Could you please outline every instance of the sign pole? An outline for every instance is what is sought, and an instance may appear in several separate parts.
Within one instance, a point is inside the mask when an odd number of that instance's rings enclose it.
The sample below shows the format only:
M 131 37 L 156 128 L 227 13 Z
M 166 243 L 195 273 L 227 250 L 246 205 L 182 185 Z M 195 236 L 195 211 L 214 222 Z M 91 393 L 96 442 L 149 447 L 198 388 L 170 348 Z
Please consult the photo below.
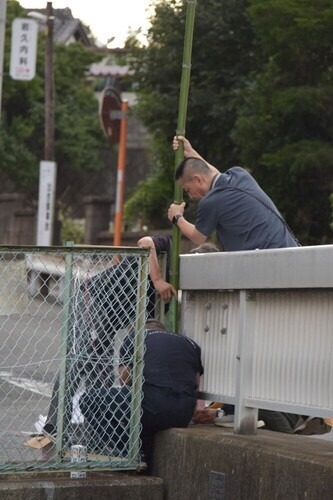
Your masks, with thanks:
M 121 246 L 122 225 L 123 205 L 124 195 L 125 175 L 126 157 L 127 135 L 127 121 L 128 101 L 122 101 L 121 104 L 120 136 L 118 156 L 117 179 L 116 207 L 115 210 L 114 237 L 114 246 Z
M 100 97 L 99 110 L 99 115 L 102 129 L 107 138 L 114 144 L 119 144 L 118 152 L 117 175 L 116 198 L 114 224 L 114 246 L 121 246 L 122 228 L 123 204 L 124 196 L 125 174 L 127 139 L 127 122 L 128 102 L 122 100 L 121 96 L 117 89 L 111 86 L 104 89 Z

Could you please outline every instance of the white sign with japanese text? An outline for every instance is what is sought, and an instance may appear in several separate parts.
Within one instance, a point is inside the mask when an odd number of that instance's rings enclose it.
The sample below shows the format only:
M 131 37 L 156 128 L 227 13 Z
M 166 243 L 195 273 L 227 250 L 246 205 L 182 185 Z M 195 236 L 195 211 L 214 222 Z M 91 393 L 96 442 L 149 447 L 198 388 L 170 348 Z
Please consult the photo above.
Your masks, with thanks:
M 11 50 L 10 65 L 10 75 L 13 80 L 31 80 L 35 77 L 36 69 L 37 41 L 38 33 L 38 23 L 34 20 L 21 18 L 17 18 L 13 20 L 12 29 Z
M 39 190 L 38 205 L 37 238 L 37 246 L 48 246 L 52 245 L 54 213 L 56 182 L 56 163 L 52 161 L 41 161 L 40 164 Z

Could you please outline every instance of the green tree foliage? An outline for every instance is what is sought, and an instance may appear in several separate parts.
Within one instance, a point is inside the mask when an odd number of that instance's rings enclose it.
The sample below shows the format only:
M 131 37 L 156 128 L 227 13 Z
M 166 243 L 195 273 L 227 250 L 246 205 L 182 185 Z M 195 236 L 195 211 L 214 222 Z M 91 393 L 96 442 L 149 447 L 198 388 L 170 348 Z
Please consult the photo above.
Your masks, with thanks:
M 98 106 L 92 90 L 85 83 L 85 72 L 89 65 L 101 57 L 84 48 L 80 43 L 74 43 L 68 46 L 54 45 L 55 116 L 55 156 L 58 167 L 58 195 L 60 196 L 67 186 L 77 175 L 80 171 L 95 170 L 103 167 L 98 151 L 105 142 L 98 120 Z M 39 174 L 39 162 L 44 157 L 44 69 L 45 37 L 43 33 L 39 34 L 37 58 L 37 74 L 32 81 L 15 81 L 8 76 L 11 39 L 11 28 L 13 19 L 17 17 L 25 17 L 25 12 L 17 1 L 9 1 L 7 9 L 7 14 L 3 95 L 2 108 L 2 121 L 0 129 L 0 171 L 10 179 L 14 189 L 36 194 Z
M 253 74 L 251 84 L 244 89 L 239 107 L 239 115 L 232 135 L 241 152 L 242 161 L 251 165 L 254 175 L 272 196 L 304 244 L 324 243 L 330 241 L 330 194 L 332 190 L 333 152 L 333 73 L 333 34 L 332 29 L 333 13 L 331 0 L 252 0 L 249 14 L 257 39 L 262 67 Z
M 330 240 L 330 214 L 329 195 L 332 191 L 332 128 L 333 124 L 332 103 L 333 13 L 331 0 L 199 0 L 197 4 L 192 59 L 191 81 L 186 134 L 193 144 L 209 161 L 223 170 L 235 164 L 240 164 L 251 169 L 255 177 L 275 201 L 303 244 L 324 243 Z M 170 145 L 176 126 L 182 53 L 185 25 L 186 2 L 161 0 L 157 5 L 149 34 L 147 47 L 142 47 L 134 39 L 128 40 L 133 54 L 134 76 L 139 85 L 139 99 L 138 112 L 152 134 L 156 173 L 140 187 L 127 205 L 128 213 L 143 212 L 146 224 L 164 220 L 166 208 L 173 195 L 173 158 Z
M 252 70 L 255 64 L 252 30 L 246 16 L 247 0 L 207 0 L 197 2 L 193 44 L 191 78 L 186 135 L 190 138 L 194 146 L 213 163 L 222 168 L 230 166 L 239 160 L 239 152 L 229 137 L 236 118 L 237 111 L 235 105 L 239 90 L 246 82 L 248 73 Z M 148 47 L 141 47 L 134 38 L 128 42 L 133 57 L 132 66 L 135 71 L 134 77 L 138 84 L 139 101 L 137 111 L 151 133 L 153 138 L 155 173 L 136 192 L 126 206 L 126 214 L 135 216 L 139 208 L 149 225 L 160 227 L 161 223 L 168 224 L 165 214 L 167 208 L 173 198 L 173 186 L 174 156 L 171 149 L 171 141 L 176 129 L 178 110 L 179 88 L 181 73 L 187 2 L 175 1 L 163 0 L 157 4 L 151 27 L 148 34 Z

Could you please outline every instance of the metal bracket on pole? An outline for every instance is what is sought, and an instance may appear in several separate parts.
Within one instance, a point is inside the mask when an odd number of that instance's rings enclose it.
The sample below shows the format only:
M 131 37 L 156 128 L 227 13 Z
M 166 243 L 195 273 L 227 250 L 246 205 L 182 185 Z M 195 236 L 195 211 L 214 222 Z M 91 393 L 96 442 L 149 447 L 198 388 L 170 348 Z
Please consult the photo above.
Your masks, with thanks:
M 114 110 L 110 112 L 110 118 L 114 120 L 123 120 L 127 119 L 127 112 L 124 112 L 120 110 Z

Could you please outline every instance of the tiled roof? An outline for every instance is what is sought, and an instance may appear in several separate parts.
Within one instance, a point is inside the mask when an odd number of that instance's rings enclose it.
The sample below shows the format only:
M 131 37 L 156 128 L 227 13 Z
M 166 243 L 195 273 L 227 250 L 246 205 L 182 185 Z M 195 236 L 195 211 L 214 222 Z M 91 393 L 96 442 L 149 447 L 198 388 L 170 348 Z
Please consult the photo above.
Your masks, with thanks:
M 70 43 L 73 39 L 82 41 L 85 46 L 91 46 L 95 44 L 90 40 L 84 27 L 80 20 L 74 18 L 70 9 L 66 8 L 64 9 L 53 9 L 53 14 L 55 18 L 54 23 L 54 29 L 53 38 L 55 43 L 64 44 Z M 28 10 L 40 13 L 44 15 L 46 14 L 46 9 L 30 9 Z M 43 24 L 40 24 L 40 31 L 44 30 Z

